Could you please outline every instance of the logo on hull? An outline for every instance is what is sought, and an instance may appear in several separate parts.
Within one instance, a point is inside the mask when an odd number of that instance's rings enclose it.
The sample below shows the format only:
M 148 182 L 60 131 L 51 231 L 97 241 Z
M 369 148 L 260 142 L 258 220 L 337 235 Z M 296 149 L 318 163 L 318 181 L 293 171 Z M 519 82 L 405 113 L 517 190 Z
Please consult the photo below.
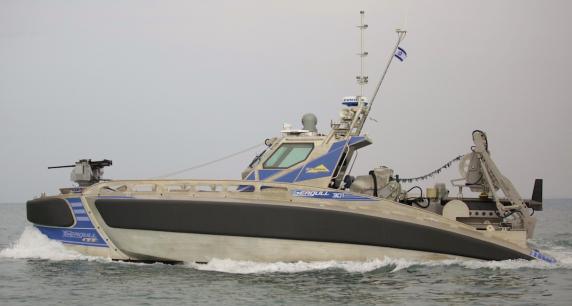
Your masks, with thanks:
M 321 191 L 307 190 L 292 190 L 292 196 L 297 197 L 319 199 L 344 200 L 345 201 L 376 201 L 376 200 L 368 197 L 339 192 Z
M 326 173 L 331 171 L 323 164 L 321 164 L 317 166 L 312 168 L 307 168 L 305 172 L 309 174 L 320 173 Z

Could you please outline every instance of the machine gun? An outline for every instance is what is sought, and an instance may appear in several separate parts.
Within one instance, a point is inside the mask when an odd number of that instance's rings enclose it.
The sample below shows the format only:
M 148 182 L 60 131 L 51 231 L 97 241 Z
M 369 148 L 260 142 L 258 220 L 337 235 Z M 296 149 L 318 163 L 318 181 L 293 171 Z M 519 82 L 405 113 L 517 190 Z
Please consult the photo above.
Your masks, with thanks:
M 70 168 L 74 168 L 71 172 L 70 176 L 70 180 L 76 183 L 81 187 L 86 187 L 97 183 L 102 180 L 101 177 L 103 174 L 103 168 L 112 165 L 112 161 L 106 159 L 98 161 L 93 161 L 90 159 L 81 159 L 73 165 L 67 165 L 47 167 L 49 169 Z

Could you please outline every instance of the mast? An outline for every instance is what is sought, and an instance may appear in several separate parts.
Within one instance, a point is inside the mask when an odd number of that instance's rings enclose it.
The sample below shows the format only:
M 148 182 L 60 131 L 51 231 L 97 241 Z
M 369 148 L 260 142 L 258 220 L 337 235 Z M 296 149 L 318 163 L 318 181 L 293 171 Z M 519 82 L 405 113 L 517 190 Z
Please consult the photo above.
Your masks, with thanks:
M 360 16 L 361 22 L 359 26 L 361 36 L 360 43 L 360 52 L 359 54 L 361 63 L 360 74 L 356 77 L 360 90 L 360 96 L 350 97 L 351 101 L 343 102 L 349 108 L 342 110 L 340 122 L 331 124 L 332 130 L 325 140 L 327 143 L 336 136 L 343 137 L 355 136 L 360 135 L 370 112 L 374 101 L 380 89 L 382 84 L 400 44 L 405 37 L 407 31 L 400 29 L 395 29 L 398 36 L 396 43 L 389 57 L 384 70 L 379 81 L 368 104 L 367 98 L 363 96 L 363 86 L 368 83 L 368 76 L 364 76 L 364 60 L 368 53 L 364 49 L 364 30 L 368 28 L 368 25 L 364 23 L 364 11 L 360 11 Z
M 364 85 L 367 85 L 368 81 L 368 76 L 364 75 L 364 62 L 365 58 L 369 53 L 364 51 L 364 31 L 368 28 L 368 24 L 364 24 L 365 12 L 360 10 L 360 19 L 361 21 L 359 26 L 357 26 L 360 30 L 360 53 L 357 54 L 360 56 L 360 74 L 356 78 L 357 82 L 360 87 L 360 92 L 359 96 L 363 96 Z

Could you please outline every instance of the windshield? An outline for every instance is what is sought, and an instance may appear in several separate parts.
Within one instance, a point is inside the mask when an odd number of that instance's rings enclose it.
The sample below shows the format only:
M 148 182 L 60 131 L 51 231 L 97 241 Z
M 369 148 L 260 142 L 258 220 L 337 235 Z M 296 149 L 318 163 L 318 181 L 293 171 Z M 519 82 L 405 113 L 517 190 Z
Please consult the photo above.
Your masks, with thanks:
M 305 160 L 309 155 L 313 149 L 314 145 L 311 143 L 285 143 L 280 146 L 266 161 L 264 164 L 264 168 L 288 168 L 301 162 Z

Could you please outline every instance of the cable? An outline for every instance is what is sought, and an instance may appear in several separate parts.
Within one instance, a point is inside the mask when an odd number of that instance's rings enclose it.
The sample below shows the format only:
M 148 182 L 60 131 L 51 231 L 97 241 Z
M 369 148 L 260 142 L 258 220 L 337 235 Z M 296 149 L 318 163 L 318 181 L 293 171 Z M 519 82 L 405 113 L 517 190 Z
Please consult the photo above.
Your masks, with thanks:
M 410 192 L 411 190 L 416 189 L 416 188 L 420 190 L 420 198 L 424 197 L 423 196 L 423 191 L 421 187 L 419 186 L 414 186 L 412 187 L 404 193 L 406 194 Z
M 200 164 L 180 170 L 163 175 L 155 177 L 153 178 L 164 178 L 177 175 L 186 172 L 198 169 L 215 163 L 220 162 L 225 160 L 250 151 L 263 145 L 265 145 L 264 143 L 260 143 L 253 146 L 252 146 L 243 150 L 225 156 L 211 161 Z
M 421 205 L 419 201 L 423 201 L 423 191 L 421 187 L 419 186 L 414 186 L 412 187 L 404 193 L 406 194 L 408 193 L 412 190 L 415 189 L 419 189 L 420 193 L 420 196 L 418 197 L 409 197 L 405 199 L 406 203 L 410 203 L 411 204 L 415 203 L 415 205 L 419 206 L 419 207 L 424 209 L 429 207 L 430 206 L 430 202 L 426 202 L 428 203 L 425 205 Z
M 378 190 L 377 181 L 377 177 L 374 171 L 372 169 L 369 173 L 369 174 L 372 178 L 373 182 L 373 195 L 374 197 L 378 197 Z
M 424 209 L 429 207 L 430 205 L 430 204 L 428 201 L 426 205 L 422 205 L 416 200 L 421 199 L 421 200 L 423 199 L 419 198 L 415 200 L 414 203 L 421 208 L 425 208 Z
M 409 178 L 400 178 L 399 181 L 403 182 L 408 183 L 421 180 L 424 180 L 436 174 L 439 174 L 443 169 L 448 168 L 455 162 L 460 161 L 463 156 L 464 155 L 459 155 L 445 164 L 439 168 L 425 175 L 417 177 Z

